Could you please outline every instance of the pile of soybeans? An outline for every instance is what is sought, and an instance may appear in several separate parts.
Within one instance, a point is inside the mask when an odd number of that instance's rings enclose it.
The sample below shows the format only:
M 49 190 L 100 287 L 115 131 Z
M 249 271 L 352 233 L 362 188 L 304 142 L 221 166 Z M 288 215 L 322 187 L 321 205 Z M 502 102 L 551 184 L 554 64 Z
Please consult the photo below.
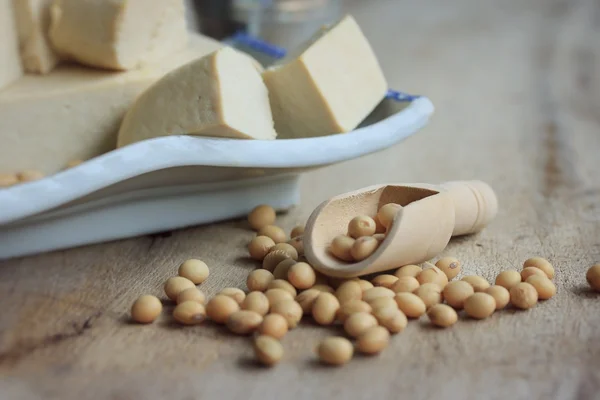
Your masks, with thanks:
M 197 325 L 209 320 L 217 324 L 224 324 L 232 333 L 252 336 L 256 361 L 268 366 L 276 365 L 283 357 L 285 351 L 279 340 L 300 324 L 303 316 L 310 316 L 318 325 L 338 325 L 346 336 L 328 336 L 317 345 L 316 354 L 323 363 L 331 365 L 343 365 L 351 360 L 355 352 L 371 355 L 379 353 L 387 347 L 392 336 L 401 332 L 406 328 L 409 319 L 417 319 L 426 314 L 431 324 L 446 329 L 457 323 L 461 309 L 468 318 L 481 320 L 510 305 L 519 309 L 529 309 L 555 295 L 554 268 L 547 260 L 537 257 L 526 260 L 521 271 L 507 269 L 498 274 L 493 285 L 481 276 L 469 275 L 455 281 L 461 270 L 461 261 L 452 257 L 444 257 L 433 263 L 402 266 L 394 272 L 380 274 L 369 279 L 336 279 L 328 278 L 314 270 L 303 256 L 303 227 L 299 226 L 291 230 L 290 241 L 282 228 L 275 226 L 276 214 L 271 206 L 262 205 L 255 208 L 248 216 L 249 225 L 258 232 L 248 245 L 249 256 L 263 264 L 247 276 L 247 291 L 232 287 L 224 288 L 209 300 L 199 287 L 209 276 L 209 267 L 202 261 L 194 259 L 185 261 L 178 269 L 178 275 L 168 279 L 164 285 L 165 295 L 177 304 L 173 311 L 173 319 L 183 325 Z M 151 323 L 162 313 L 162 303 L 156 296 L 144 295 L 136 300 L 131 309 L 131 318 L 138 323 Z M 349 222 L 348 239 L 364 236 L 361 228 L 368 217 L 358 217 Z M 600 292 L 600 263 L 588 269 L 586 278 L 592 288 Z M 368 233 L 376 235 L 375 222 L 367 221 Z M 337 253 L 334 244 L 332 253 Z

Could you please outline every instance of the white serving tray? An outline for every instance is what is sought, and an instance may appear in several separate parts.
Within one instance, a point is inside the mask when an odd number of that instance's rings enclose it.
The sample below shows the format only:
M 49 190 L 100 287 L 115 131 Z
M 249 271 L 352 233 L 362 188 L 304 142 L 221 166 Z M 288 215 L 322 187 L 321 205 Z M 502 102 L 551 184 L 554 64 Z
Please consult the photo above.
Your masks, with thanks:
M 423 96 L 404 103 L 385 99 L 359 128 L 349 133 L 315 138 L 262 141 L 180 136 L 163 137 L 136 143 L 92 159 L 78 166 L 40 180 L 0 190 L 0 259 L 8 258 L 108 241 L 230 219 L 246 215 L 256 204 L 267 203 L 279 210 L 286 210 L 299 203 L 298 177 L 304 171 L 352 159 L 390 147 L 413 134 L 426 125 L 435 108 L 430 100 Z

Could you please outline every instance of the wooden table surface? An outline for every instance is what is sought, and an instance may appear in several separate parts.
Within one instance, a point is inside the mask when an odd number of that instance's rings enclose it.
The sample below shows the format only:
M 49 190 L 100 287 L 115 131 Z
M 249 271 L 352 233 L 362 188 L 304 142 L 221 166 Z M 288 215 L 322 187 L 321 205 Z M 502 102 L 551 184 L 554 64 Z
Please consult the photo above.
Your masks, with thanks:
M 289 333 L 283 340 L 286 354 L 281 364 L 269 371 L 252 364 L 249 338 L 235 337 L 210 324 L 182 329 L 165 316 L 149 327 L 127 323 L 131 302 L 143 292 L 162 296 L 161 285 L 185 258 L 198 257 L 208 262 L 212 274 L 202 288 L 210 295 L 226 286 L 244 287 L 245 278 L 255 265 L 246 259 L 245 245 L 253 235 L 241 220 L 2 262 L 0 268 L 0 399 L 104 399 L 317 398 L 600 399 L 600 296 L 587 290 L 584 271 L 600 259 L 600 5 L 594 0 L 490 0 L 356 1 L 346 4 L 370 38 L 393 88 L 429 95 L 438 109 L 431 124 L 416 136 L 384 152 L 310 173 L 302 179 L 302 205 L 278 220 L 286 229 L 303 222 L 317 204 L 333 195 L 372 184 L 387 182 L 432 182 L 476 178 L 490 183 L 498 193 L 500 209 L 497 219 L 481 234 L 452 242 L 445 253 L 462 259 L 465 274 L 481 274 L 492 281 L 502 269 L 517 268 L 530 256 L 546 256 L 556 267 L 557 296 L 527 312 L 503 311 L 480 323 L 461 318 L 453 328 L 442 331 L 430 328 L 425 317 L 394 337 L 389 348 L 378 357 L 357 357 L 341 369 L 324 368 L 315 361 L 313 349 L 320 338 L 340 331 L 308 324 Z

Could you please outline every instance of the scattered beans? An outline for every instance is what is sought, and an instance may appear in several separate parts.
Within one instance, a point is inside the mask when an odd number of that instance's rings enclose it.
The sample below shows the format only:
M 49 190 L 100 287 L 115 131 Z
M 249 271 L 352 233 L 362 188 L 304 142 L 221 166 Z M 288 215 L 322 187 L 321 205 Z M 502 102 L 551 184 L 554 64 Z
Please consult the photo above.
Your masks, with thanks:
M 254 260 L 262 261 L 265 257 L 275 245 L 275 243 L 270 237 L 264 236 L 257 236 L 252 239 L 248 245 L 248 250 L 251 258 L 256 259 Z
M 409 276 L 402 276 L 392 285 L 391 290 L 397 293 L 402 292 L 407 292 L 411 293 L 415 291 L 420 285 L 419 281 L 415 277 Z
M 277 339 L 282 339 L 288 331 L 288 322 L 285 317 L 279 314 L 272 314 L 274 313 L 264 316 L 262 324 L 258 327 L 258 331 L 261 335 L 265 335 L 273 337 Z
M 281 228 L 277 226 L 273 225 L 268 225 L 261 228 L 258 232 L 258 236 L 266 236 L 271 238 L 276 244 L 285 242 L 288 240 L 285 231 Z
M 303 255 L 304 253 L 303 236 L 301 235 L 296 237 L 295 237 L 288 241 L 287 243 L 294 247 L 295 249 L 299 255 Z
M 373 326 L 377 326 L 378 322 L 376 318 L 372 315 L 368 313 L 364 312 L 359 312 L 351 314 L 345 321 L 344 324 L 344 329 L 347 334 L 352 337 L 357 337 Z
M 455 258 L 451 257 L 444 257 L 437 261 L 435 265 L 438 268 L 446 275 L 448 280 L 452 280 L 460 273 L 461 269 L 461 265 L 459 260 Z
M 377 213 L 377 217 L 381 224 L 388 230 L 389 230 L 392 223 L 397 213 L 402 207 L 398 204 L 392 203 L 388 203 L 381 207 Z
M 335 293 L 336 296 L 340 304 L 343 304 L 349 301 L 356 300 L 361 300 L 363 293 L 359 282 L 350 280 L 343 283 L 339 286 Z
M 361 300 L 351 300 L 341 304 L 340 308 L 337 314 L 337 318 L 340 322 L 344 323 L 349 316 L 355 313 L 361 312 L 370 313 L 372 312 L 372 307 L 367 303 Z
M 494 298 L 490 295 L 486 293 L 480 292 L 475 293 L 466 300 L 464 304 L 464 309 L 468 316 L 475 319 L 484 319 L 492 315 L 496 308 L 496 304 Z
M 484 292 L 488 287 L 489 289 L 490 285 L 488 281 L 484 278 L 480 276 L 474 275 L 469 275 L 471 276 L 466 276 L 461 279 L 463 281 L 467 282 L 472 285 L 475 292 Z
M 45 177 L 45 176 L 41 171 L 35 170 L 26 170 L 18 173 L 17 176 L 20 182 L 27 182 L 39 180 Z
M 405 329 L 408 323 L 406 315 L 398 309 L 397 304 L 392 307 L 381 307 L 373 310 L 373 315 L 377 320 L 379 324 L 387 329 L 391 333 L 398 333 Z
M 167 280 L 164 286 L 164 291 L 168 298 L 174 301 L 176 300 L 179 293 L 186 289 L 191 288 L 196 288 L 193 282 L 186 278 L 178 276 L 172 277 Z
M 375 234 L 376 230 L 376 223 L 371 217 L 367 216 L 357 216 L 350 221 L 348 225 L 348 236 L 356 239 L 365 236 L 371 236 Z
M 241 305 L 241 309 L 246 310 L 253 311 L 257 313 L 262 316 L 266 315 L 269 311 L 270 305 L 269 301 L 266 295 L 262 292 L 258 291 L 253 291 L 255 292 L 251 292 L 246 296 Z
M 427 309 L 428 308 L 436 304 L 441 303 L 443 298 L 442 295 L 442 290 L 439 284 L 433 283 L 424 283 L 414 292 L 424 303 Z
M 271 336 L 262 335 L 255 338 L 253 347 L 256 359 L 264 365 L 268 366 L 272 366 L 278 363 L 282 359 L 284 351 L 283 352 L 283 347 L 279 341 Z
M 353 261 L 351 250 L 356 240 L 352 238 L 345 235 L 337 235 L 333 240 L 328 250 L 337 258 L 344 261 Z
M 306 290 L 296 296 L 295 301 L 300 305 L 302 309 L 304 314 L 309 314 L 312 312 L 312 308 L 314 303 L 317 298 L 322 292 L 318 290 L 312 288 L 307 290 Z
M 276 219 L 276 212 L 271 206 L 267 205 L 258 205 L 249 213 L 248 217 L 248 221 L 252 229 L 259 230 L 274 223 Z
M 472 286 L 467 282 L 463 281 L 453 281 L 446 286 L 443 291 L 443 296 L 446 301 L 448 305 L 456 309 L 460 310 L 464 308 L 464 303 L 470 296 L 474 294 L 474 290 Z
M 387 329 L 381 326 L 375 326 L 370 328 L 358 337 L 356 346 L 358 351 L 364 354 L 370 354 L 368 355 L 376 354 L 380 352 L 388 346 L 390 338 L 390 334 Z
M 283 261 L 292 257 L 285 251 L 278 250 L 276 251 L 271 251 L 264 257 L 262 265 L 263 268 L 271 272 L 273 272 L 276 266 Z
M 317 349 L 318 356 L 323 363 L 337 366 L 345 364 L 352 358 L 354 350 L 351 342 L 347 339 L 343 337 L 326 337 L 319 345 Z
M 195 288 L 189 288 L 184 290 L 179 293 L 176 300 L 177 304 L 182 303 L 186 301 L 194 301 L 199 303 L 204 304 L 206 300 L 205 294 L 198 289 L 194 287 Z
M 554 269 L 551 263 L 547 260 L 543 258 L 539 257 L 534 257 L 526 260 L 523 265 L 523 268 L 532 267 L 538 268 L 544 272 L 548 279 L 553 279 L 555 275 Z
M 521 282 L 514 286 L 510 290 L 510 300 L 513 305 L 518 308 L 523 309 L 528 309 L 534 307 L 538 300 L 538 295 L 537 291 L 534 286 L 529 283 L 525 282 Z
M 270 289 L 265 292 L 265 294 L 267 297 L 269 301 L 271 307 L 272 307 L 279 302 L 285 300 L 293 300 L 294 296 L 288 291 L 280 288 L 273 288 L 275 289 Z
M 438 304 L 431 307 L 427 312 L 427 314 L 432 324 L 439 327 L 446 328 L 451 326 L 455 324 L 458 320 L 458 316 L 455 310 L 451 307 L 447 305 L 443 304 Z
M 253 332 L 260 326 L 263 321 L 263 317 L 259 314 L 253 311 L 247 310 L 241 310 L 235 312 L 231 314 L 227 320 L 227 326 L 229 330 L 233 333 L 241 335 L 245 335 L 249 334 Z
M 596 291 L 600 292 L 600 264 L 593 265 L 595 266 L 590 267 L 586 273 L 586 279 L 591 288 Z
M 355 261 L 361 261 L 367 258 L 373 254 L 377 248 L 379 244 L 377 240 L 370 236 L 364 236 L 355 240 L 355 241 L 350 250 L 351 255 Z
M 374 287 L 372 283 L 366 280 L 359 279 L 357 282 L 360 286 L 363 293 L 367 290 Z
M 497 275 L 495 282 L 496 285 L 503 287 L 509 290 L 518 283 L 520 283 L 522 280 L 521 274 L 517 271 L 513 269 L 509 269 L 501 272 Z
M 303 311 L 300 305 L 296 301 L 292 300 L 283 300 L 278 302 L 271 306 L 271 313 L 279 314 L 283 316 L 286 320 L 288 324 L 288 328 L 292 329 L 296 327 L 300 321 L 303 315 Z
M 542 300 L 546 300 L 552 298 L 556 293 L 556 287 L 552 281 L 546 277 L 537 275 L 532 275 L 525 281 L 532 285 L 536 290 L 538 294 L 538 299 Z
M 224 295 L 217 295 L 208 302 L 206 306 L 206 313 L 211 320 L 219 324 L 223 324 L 227 322 L 229 316 L 240 309 L 239 304 L 232 298 L 228 296 Z
M 496 310 L 502 309 L 506 307 L 510 300 L 510 295 L 508 289 L 502 286 L 496 285 L 492 285 L 494 286 L 489 287 L 485 292 L 493 297 L 496 303 Z
M 228 296 L 234 299 L 237 303 L 241 305 L 246 297 L 246 293 L 242 290 L 238 288 L 230 287 L 229 288 L 225 288 L 221 290 L 218 294 Z
M 318 324 L 323 325 L 330 325 L 335 321 L 336 315 L 340 307 L 340 304 L 338 300 L 333 294 L 325 292 L 321 292 L 316 299 L 313 305 L 312 310 L 312 314 L 313 318 Z
M 547 276 L 542 270 L 535 267 L 525 267 L 521 272 L 522 281 L 524 282 L 531 276 L 536 275 L 540 276 L 547 277 Z
M 381 286 L 384 287 L 391 289 L 392 286 L 397 282 L 399 278 L 394 275 L 385 274 L 381 274 L 372 279 L 371 282 L 375 287 Z
M 186 301 L 177 305 L 173 311 L 173 318 L 178 322 L 185 325 L 194 325 L 202 323 L 206 318 L 206 312 L 205 307 L 201 304 L 195 301 Z
M 133 304 L 131 310 L 131 318 L 136 322 L 144 324 L 151 323 L 159 316 L 162 310 L 162 304 L 160 300 L 155 296 L 149 295 L 141 295 Z
M 269 283 L 268 288 L 269 289 L 273 289 L 277 288 L 282 289 L 288 291 L 294 298 L 297 294 L 297 292 L 293 285 L 287 281 L 282 279 L 275 279 Z
M 272 251 L 280 250 L 286 252 L 290 257 L 291 258 L 296 261 L 298 260 L 299 255 L 296 249 L 291 244 L 282 242 L 275 245 L 271 250 Z
M 421 266 L 415 265 L 408 265 L 398 268 L 394 274 L 394 275 L 400 278 L 403 276 L 411 276 L 416 278 L 416 277 L 422 270 Z
M 295 238 L 299 236 L 304 234 L 305 228 L 304 226 L 300 225 L 296 226 L 291 230 L 290 238 Z
M 274 275 L 270 271 L 263 269 L 258 269 L 251 272 L 248 276 L 246 283 L 247 286 L 250 291 L 259 291 L 263 292 L 267 290 L 269 285 L 274 279 Z
M 372 288 L 367 290 L 363 292 L 363 294 L 362 299 L 368 303 L 374 300 L 379 297 L 388 297 L 393 298 L 396 294 L 391 290 L 387 288 L 381 287 L 374 287 Z
M 274 278 L 277 279 L 282 279 L 287 280 L 288 278 L 288 273 L 291 266 L 296 264 L 297 262 L 291 258 L 287 258 L 282 261 L 277 265 L 273 271 Z
M 308 264 L 304 262 L 300 262 L 295 264 L 290 267 L 287 276 L 288 280 L 295 288 L 300 289 L 307 289 L 311 287 L 315 284 L 316 280 L 316 274 L 313 268 Z
M 426 312 L 426 305 L 420 297 L 415 294 L 411 293 L 402 292 L 395 295 L 395 300 L 399 309 L 409 318 L 418 318 Z
M 178 270 L 179 277 L 180 276 L 188 279 L 196 285 L 203 283 L 207 279 L 209 275 L 209 269 L 207 265 L 203 261 L 195 259 L 189 259 L 181 264 Z
M 416 278 L 421 285 L 428 283 L 433 283 L 439 285 L 442 290 L 448 283 L 448 279 L 445 273 L 435 266 L 431 265 L 431 267 L 423 269 L 416 277 Z

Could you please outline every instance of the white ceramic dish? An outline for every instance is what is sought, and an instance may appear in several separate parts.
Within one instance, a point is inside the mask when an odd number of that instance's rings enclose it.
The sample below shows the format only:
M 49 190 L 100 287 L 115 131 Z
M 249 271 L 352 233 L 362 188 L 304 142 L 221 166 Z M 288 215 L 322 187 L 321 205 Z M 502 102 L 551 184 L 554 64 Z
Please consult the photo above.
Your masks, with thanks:
M 307 139 L 260 141 L 179 136 L 163 137 L 133 144 L 92 159 L 76 167 L 39 180 L 0 190 L 0 259 L 8 258 L 124 238 L 241 217 L 257 204 L 268 203 L 280 210 L 288 209 L 299 202 L 298 178 L 301 172 L 352 159 L 387 148 L 415 133 L 427 123 L 434 109 L 429 99 L 421 97 L 409 103 L 400 103 L 390 99 L 384 100 L 361 127 L 350 133 Z

